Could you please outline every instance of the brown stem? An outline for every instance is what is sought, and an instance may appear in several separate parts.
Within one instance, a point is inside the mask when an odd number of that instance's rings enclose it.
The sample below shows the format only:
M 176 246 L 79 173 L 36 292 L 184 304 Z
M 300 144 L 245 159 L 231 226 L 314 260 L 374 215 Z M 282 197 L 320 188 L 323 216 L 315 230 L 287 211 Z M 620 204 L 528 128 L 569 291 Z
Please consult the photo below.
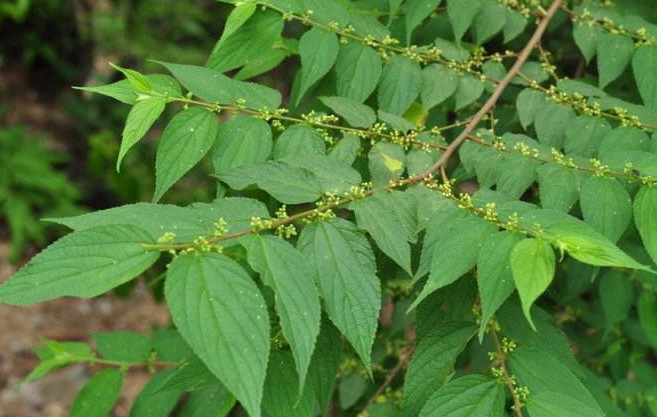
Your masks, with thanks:
M 503 375 L 504 382 L 508 389 L 510 393 L 513 400 L 514 406 L 514 410 L 517 417 L 523 417 L 522 405 L 516 393 L 514 385 L 507 367 L 507 355 L 503 350 L 496 331 L 492 331 L 491 333 L 496 346 L 496 349 L 500 363 L 500 365 Z
M 376 400 L 390 385 L 396 377 L 402 370 L 406 368 L 409 362 L 411 357 L 414 350 L 414 346 L 411 346 L 401 354 L 399 360 L 397 364 L 388 374 L 385 380 L 381 386 L 377 390 L 368 400 L 363 409 L 364 411 L 371 406 Z
M 447 163 L 452 155 L 468 137 L 489 111 L 493 108 L 503 92 L 519 72 L 540 40 L 552 18 L 561 5 L 562 0 L 554 0 L 552 4 L 539 24 L 531 38 L 519 55 L 515 63 L 507 73 L 504 78 L 500 80 L 492 94 L 483 106 L 479 110 L 465 128 L 447 148 L 438 161 L 424 172 L 415 177 L 415 182 L 419 182 L 430 176 L 434 172 Z

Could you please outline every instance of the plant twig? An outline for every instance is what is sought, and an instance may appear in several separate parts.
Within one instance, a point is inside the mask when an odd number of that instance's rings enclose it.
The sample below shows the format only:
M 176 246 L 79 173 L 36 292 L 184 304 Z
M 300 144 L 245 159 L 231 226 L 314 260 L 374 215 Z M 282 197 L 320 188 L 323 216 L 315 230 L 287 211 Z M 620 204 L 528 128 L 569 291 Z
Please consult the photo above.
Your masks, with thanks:
M 395 367 L 389 372 L 386 378 L 383 383 L 377 390 L 368 400 L 363 409 L 364 411 L 371 406 L 381 394 L 383 394 L 393 381 L 400 372 L 407 367 L 411 357 L 414 350 L 414 346 L 411 346 L 404 351 L 400 356 L 399 360 Z
M 529 41 L 518 56 L 517 60 L 504 77 L 500 80 L 492 94 L 486 102 L 473 117 L 470 122 L 451 144 L 447 148 L 437 162 L 435 163 L 424 172 L 414 177 L 414 182 L 420 182 L 431 175 L 441 167 L 447 163 L 452 155 L 468 137 L 485 116 L 495 105 L 504 91 L 519 72 L 540 40 L 552 18 L 561 5 L 562 0 L 554 0 L 552 4 L 539 24 Z

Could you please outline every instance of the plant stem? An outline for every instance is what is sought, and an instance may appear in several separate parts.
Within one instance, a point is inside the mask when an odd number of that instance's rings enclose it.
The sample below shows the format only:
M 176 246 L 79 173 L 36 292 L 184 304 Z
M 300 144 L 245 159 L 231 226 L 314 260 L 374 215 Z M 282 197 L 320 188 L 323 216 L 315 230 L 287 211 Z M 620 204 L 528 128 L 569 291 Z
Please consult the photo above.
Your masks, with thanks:
M 503 373 L 504 382 L 508 389 L 512 397 L 514 405 L 514 410 L 517 417 L 523 417 L 522 405 L 520 400 L 516 394 L 515 387 L 511 378 L 507 365 L 507 355 L 502 348 L 497 332 L 494 329 L 491 333 L 496 346 L 497 355 L 500 362 L 500 366 Z

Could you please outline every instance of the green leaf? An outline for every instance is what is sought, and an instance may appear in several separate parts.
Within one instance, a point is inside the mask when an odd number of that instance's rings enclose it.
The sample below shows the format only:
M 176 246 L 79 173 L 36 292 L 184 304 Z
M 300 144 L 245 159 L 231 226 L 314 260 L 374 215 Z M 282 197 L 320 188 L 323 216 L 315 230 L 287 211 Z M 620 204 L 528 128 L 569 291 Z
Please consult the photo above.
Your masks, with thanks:
M 521 346 L 510 355 L 509 360 L 511 370 L 516 377 L 520 386 L 527 386 L 530 392 L 529 398 L 547 396 L 547 393 L 558 393 L 565 404 L 577 404 L 577 409 L 586 410 L 585 414 L 576 414 L 572 417 L 582 415 L 596 417 L 604 416 L 597 403 L 588 390 L 566 365 L 555 358 L 551 352 L 540 346 Z
M 482 2 L 479 0 L 447 0 L 447 10 L 454 34 L 455 39 L 459 43 L 470 26 L 471 26 L 482 7 Z
M 316 27 L 313 27 L 302 36 L 299 43 L 299 51 L 301 59 L 301 67 L 300 84 L 297 102 L 297 105 L 308 90 L 328 73 L 335 63 L 339 52 L 339 44 L 337 36 L 333 33 Z
M 360 43 L 353 42 L 346 45 L 341 46 L 335 65 L 337 92 L 339 96 L 353 99 L 359 102 L 363 102 L 372 94 L 379 82 L 382 70 L 382 65 L 381 58 L 375 50 Z
M 167 379 L 165 383 L 158 386 L 157 393 L 162 392 L 193 392 L 220 384 L 220 382 L 217 378 L 199 358 L 193 356 L 180 365 L 171 376 Z
M 238 264 L 221 254 L 206 253 L 178 256 L 169 267 L 165 288 L 167 303 L 177 328 L 198 356 L 240 402 L 251 416 L 259 416 L 260 405 L 267 366 L 270 333 L 268 315 L 264 300 L 254 282 Z
M 288 55 L 288 51 L 283 48 L 276 48 L 275 48 L 265 52 L 259 56 L 249 61 L 233 78 L 240 81 L 246 80 L 257 76 L 267 72 L 278 66 Z
M 410 309 L 414 308 L 431 293 L 452 283 L 472 269 L 476 264 L 482 243 L 497 230 L 495 226 L 490 223 L 476 217 L 455 218 L 448 224 L 443 224 L 443 230 L 432 243 L 433 253 L 431 257 L 431 268 L 429 277 L 422 291 L 414 301 Z
M 641 130 L 634 128 L 621 126 L 610 131 L 603 137 L 598 150 L 599 159 L 604 162 L 618 153 L 626 153 L 630 151 L 649 151 L 651 145 L 651 141 L 649 136 Z
M 598 117 L 590 116 L 580 116 L 570 120 L 565 130 L 565 137 L 564 148 L 567 154 L 574 153 L 586 157 L 594 157 L 597 153 L 603 138 L 612 131 L 610 124 L 605 120 Z
M 168 330 L 155 330 L 151 332 L 151 341 L 153 349 L 159 358 L 165 361 L 180 362 L 191 357 L 193 354 L 190 347 L 176 330 L 172 329 Z
M 139 333 L 131 332 L 111 332 L 107 333 L 91 333 L 94 340 L 98 351 L 103 358 L 110 360 L 126 362 L 137 362 L 146 361 L 149 357 L 152 348 L 149 340 Z
M 639 298 L 638 305 L 638 313 L 641 326 L 649 341 L 653 348 L 657 349 L 657 296 L 653 293 L 643 292 Z
M 211 203 L 196 203 L 187 207 L 168 205 L 141 203 L 126 205 L 73 217 L 50 219 L 50 221 L 64 225 L 74 230 L 83 230 L 99 226 L 124 225 L 131 225 L 147 231 L 150 235 L 159 237 L 168 232 L 175 233 L 174 242 L 178 243 L 189 242 L 200 236 L 213 234 L 216 228 L 215 223 L 219 218 L 223 218 L 228 224 L 229 233 L 250 230 L 250 217 L 257 217 L 268 218 L 269 214 L 265 205 L 257 200 L 238 197 L 231 197 L 217 200 Z M 235 242 L 225 241 L 223 245 L 235 244 Z
M 234 397 L 222 386 L 218 384 L 190 394 L 184 408 L 179 417 L 226 417 L 233 407 L 235 402 Z
M 380 109 L 389 113 L 397 115 L 403 115 L 419 95 L 422 83 L 422 71 L 420 65 L 416 62 L 407 57 L 399 55 L 393 55 L 385 66 L 381 75 L 378 91 L 378 103 Z
M 361 139 L 355 135 L 351 134 L 344 134 L 342 139 L 337 142 L 329 152 L 329 157 L 340 161 L 348 165 L 352 165 L 356 159 L 361 148 Z
M 135 399 L 130 412 L 130 417 L 168 417 L 178 402 L 181 391 L 169 390 L 166 391 L 160 390 L 175 373 L 175 370 L 169 369 L 158 373 L 150 379 Z
M 251 17 L 256 7 L 256 3 L 244 3 L 234 8 L 231 12 L 226 21 L 224 32 L 214 48 L 206 64 L 207 67 L 222 73 L 235 69 L 266 53 L 280 37 L 284 24 L 282 17 L 279 13 L 271 11 L 260 12 Z
M 399 145 L 387 142 L 379 142 L 371 148 L 368 154 L 368 165 L 374 187 L 379 187 L 387 185 L 390 181 L 399 178 L 404 172 L 406 161 L 406 154 L 403 148 Z
M 376 121 L 376 114 L 373 109 L 350 98 L 338 97 L 320 97 L 321 102 L 328 107 L 334 112 L 346 120 L 348 124 L 355 127 L 368 128 L 372 126 Z
M 116 166 L 117 172 L 120 171 L 120 166 L 123 159 L 126 154 L 148 131 L 164 110 L 166 102 L 164 98 L 158 97 L 148 97 L 148 98 L 138 101 L 133 107 L 128 115 L 122 134 L 122 139 Z
M 363 397 L 368 387 L 368 381 L 362 376 L 356 373 L 352 373 L 346 375 L 341 378 L 338 389 L 339 395 L 339 400 L 340 408 L 344 410 L 351 408 Z
M 156 186 L 153 201 L 157 202 L 168 189 L 174 184 L 205 156 L 215 142 L 219 128 L 216 118 L 211 112 L 201 108 L 193 107 L 178 114 L 169 122 L 160 139 L 157 152 L 156 163 Z
M 420 413 L 418 417 L 477 417 L 481 416 L 502 417 L 504 412 L 504 387 L 495 380 L 485 376 L 473 374 L 458 378 L 448 383 L 433 394 Z
M 502 30 L 506 24 L 507 9 L 501 4 L 496 2 L 490 2 L 484 1 L 482 5 L 481 9 L 477 15 L 474 22 L 476 40 L 478 45 L 481 45 L 488 41 Z
M 309 386 L 299 386 L 299 378 L 294 370 L 294 361 L 290 352 L 277 351 L 273 351 L 270 358 L 264 390 L 263 407 L 271 417 L 314 417 L 315 401 L 312 391 Z
M 563 147 L 566 127 L 570 121 L 575 117 L 575 113 L 571 106 L 562 103 L 558 103 L 550 101 L 539 108 L 536 114 L 535 121 L 535 128 L 539 142 L 548 146 L 559 149 Z
M 262 276 L 264 282 L 273 289 L 276 295 L 276 304 L 278 313 L 280 317 L 283 334 L 291 347 L 299 380 L 297 386 L 303 388 L 314 347 L 320 328 L 320 320 L 321 310 L 318 292 L 312 277 L 311 268 L 307 261 L 296 248 L 281 238 L 270 236 L 253 236 L 246 244 L 249 264 Z
M 291 166 L 281 162 L 269 161 L 263 163 L 235 168 L 218 175 L 219 179 L 234 189 L 241 190 L 253 184 L 266 191 L 279 201 L 288 204 L 296 204 L 318 200 L 322 194 L 321 185 L 315 177 L 309 171 Z
M 629 194 L 621 183 L 617 179 L 592 176 L 582 183 L 580 198 L 580 204 L 584 220 L 612 242 L 618 241 L 625 231 L 630 222 L 632 214 L 632 202 Z
M 215 172 L 220 174 L 235 168 L 254 164 L 266 161 L 270 156 L 273 144 L 272 137 L 272 132 L 270 127 L 264 120 L 246 116 L 238 116 L 223 124 L 218 132 L 216 144 L 213 155 L 213 159 Z
M 422 75 L 422 88 L 420 94 L 424 110 L 428 111 L 443 102 L 455 93 L 459 83 L 458 78 L 455 72 L 440 64 L 433 64 L 424 68 Z
M 307 384 L 311 386 L 320 409 L 321 413 L 325 415 L 328 409 L 341 362 L 342 362 L 342 336 L 332 323 L 324 317 L 321 323 L 321 327 L 313 355 L 308 372 Z
M 276 90 L 257 84 L 234 80 L 212 69 L 198 66 L 158 62 L 169 70 L 182 85 L 196 96 L 210 103 L 233 104 L 244 99 L 244 105 L 251 108 L 275 110 L 280 106 L 282 101 L 281 94 Z
M 118 369 L 104 369 L 95 374 L 84 386 L 75 398 L 69 414 L 70 417 L 104 417 L 111 411 L 118 399 L 121 391 L 123 376 L 123 372 Z
M 280 159 L 296 155 L 326 155 L 326 145 L 324 139 L 318 134 L 316 130 L 309 126 L 303 125 L 295 125 L 286 129 L 277 139 L 274 145 L 274 150 L 273 155 L 275 159 Z
M 608 270 L 600 277 L 598 291 L 604 315 L 606 329 L 610 330 L 623 319 L 626 318 L 634 302 L 634 285 L 626 274 L 619 271 L 612 270 Z
M 545 228 L 546 235 L 551 237 L 561 252 L 565 251 L 573 257 L 581 262 L 596 266 L 605 266 L 625 268 L 641 270 L 653 272 L 649 267 L 641 264 L 636 261 L 603 236 L 590 229 L 583 224 L 567 222 L 565 223 L 555 223 Z
M 599 417 L 603 416 L 599 409 L 593 409 L 572 396 L 557 392 L 549 391 L 543 391 L 535 395 L 530 395 L 528 399 L 526 407 L 532 417 Z
M 127 80 L 136 90 L 140 92 L 145 93 L 152 91 L 152 88 L 149 79 L 143 74 L 137 71 L 130 69 L 121 67 L 117 65 L 110 62 L 109 65 L 116 70 L 120 72 L 125 76 Z
M 390 210 L 389 201 L 375 196 L 352 202 L 350 207 L 355 213 L 358 226 L 367 231 L 374 240 L 379 248 L 396 263 L 408 274 L 412 275 L 411 271 L 409 235 L 403 223 L 401 222 L 397 213 Z
M 459 321 L 446 321 L 448 322 L 437 323 L 425 334 L 420 339 L 411 359 L 405 380 L 402 412 L 400 417 L 413 417 L 418 415 L 427 401 L 445 382 L 449 375 L 453 373 L 456 359 L 472 337 L 476 328 L 472 323 Z
M 477 280 L 482 309 L 479 333 L 479 339 L 482 339 L 488 323 L 499 308 L 513 292 L 515 288 L 510 263 L 511 253 L 516 244 L 522 240 L 522 235 L 508 231 L 493 234 L 485 240 L 478 254 L 477 267 Z
M 545 96 L 542 92 L 529 88 L 528 88 L 521 91 L 518 95 L 516 101 L 516 105 L 520 122 L 525 130 L 536 120 L 536 116 L 540 109 L 546 105 L 546 100 Z
M 137 102 L 139 91 L 127 80 L 123 80 L 106 85 L 86 87 L 74 87 L 74 89 L 100 94 L 113 98 L 123 103 L 133 105 Z M 153 91 L 173 97 L 182 97 L 180 86 L 175 79 L 170 76 L 162 74 L 153 74 L 145 76 L 150 84 Z
M 344 220 L 334 220 L 311 224 L 302 231 L 298 244 L 301 251 L 312 263 L 318 282 L 321 296 L 324 300 L 324 308 L 331 320 L 347 338 L 365 364 L 369 371 L 371 362 L 370 355 L 378 323 L 379 311 L 381 307 L 381 293 L 379 280 L 376 276 L 376 268 L 374 255 L 367 239 L 350 223 Z
M 554 277 L 555 269 L 555 257 L 554 252 L 550 244 L 541 239 L 528 238 L 523 240 L 516 244 L 511 252 L 510 261 L 513 279 L 522 303 L 523 312 L 532 327 L 535 327 L 531 317 L 530 310 L 532 305 L 541 294 L 548 288 Z
M 653 187 L 642 187 L 636 195 L 634 203 L 634 215 L 635 223 L 641 237 L 644 246 L 646 250 L 651 257 L 654 263 L 657 263 L 657 188 Z
M 525 192 L 535 181 L 535 171 L 540 162 L 516 153 L 507 155 L 503 162 L 504 167 L 496 181 L 497 186 L 496 190 L 507 195 L 511 198 L 515 199 L 519 199 Z
M 406 7 L 405 19 L 406 27 L 406 40 L 408 44 L 411 44 L 411 37 L 412 33 L 422 22 L 426 18 L 439 7 L 443 0 L 406 0 Z
M 504 43 L 508 43 L 518 37 L 523 32 L 527 25 L 528 20 L 523 14 L 518 11 L 506 8 L 506 23 L 503 29 Z
M 414 129 L 417 126 L 405 118 L 401 116 L 395 115 L 378 109 L 377 113 L 379 120 L 383 122 L 390 128 L 398 131 L 404 133 Z M 414 107 L 411 107 L 410 113 Z
M 600 88 L 604 88 L 622 74 L 632 58 L 634 51 L 634 41 L 629 37 L 609 33 L 605 33 L 600 36 L 599 42 L 597 44 L 599 83 Z
M 147 250 L 141 247 L 141 243 L 154 243 L 153 237 L 143 229 L 133 226 L 102 226 L 72 233 L 60 239 L 41 252 L 0 287 L 0 302 L 15 305 L 26 305 L 66 296 L 89 298 L 102 294 L 142 273 L 158 259 L 159 253 Z
M 484 83 L 468 73 L 459 77 L 459 84 L 455 94 L 455 110 L 459 110 L 475 102 L 484 92 Z
M 304 169 L 312 173 L 318 181 L 322 192 L 329 192 L 341 194 L 347 193 L 352 186 L 358 185 L 362 182 L 362 178 L 357 170 L 341 162 L 326 156 L 307 154 L 305 155 L 298 155 L 284 159 L 281 161 L 291 166 Z
M 588 64 L 595 55 L 598 47 L 598 37 L 600 36 L 595 25 L 589 25 L 585 23 L 575 23 L 573 30 L 573 37 L 576 44 L 582 53 L 587 63 Z
M 537 168 L 540 201 L 543 208 L 558 210 L 567 213 L 579 199 L 580 191 L 580 182 L 577 176 L 572 170 L 554 162 L 550 162 Z
M 657 111 L 657 77 L 652 69 L 657 68 L 657 46 L 642 46 L 636 51 L 632 60 L 632 66 L 635 79 L 637 83 L 638 89 L 645 105 L 653 111 Z

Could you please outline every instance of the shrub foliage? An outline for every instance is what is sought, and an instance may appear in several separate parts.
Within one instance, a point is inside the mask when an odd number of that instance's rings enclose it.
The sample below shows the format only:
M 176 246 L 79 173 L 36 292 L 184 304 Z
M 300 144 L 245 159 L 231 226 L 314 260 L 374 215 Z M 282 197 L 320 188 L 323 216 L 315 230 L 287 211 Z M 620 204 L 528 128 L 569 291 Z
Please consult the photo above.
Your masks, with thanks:
M 125 371 L 145 365 L 155 374 L 134 403 L 131 416 L 214 416 L 238 415 L 283 417 L 342 416 L 628 417 L 657 415 L 657 300 L 654 275 L 657 245 L 657 26 L 649 22 L 651 5 L 642 2 L 505 0 L 237 0 L 205 67 L 160 61 L 164 74 L 146 74 L 116 66 L 126 79 L 109 85 L 82 88 L 130 105 L 117 163 L 140 142 L 167 109 L 176 109 L 157 141 L 154 200 L 73 217 L 51 219 L 73 231 L 41 252 L 0 288 L 0 302 L 21 306 L 65 296 L 94 297 L 126 283 L 150 268 L 161 269 L 174 327 L 145 336 L 130 332 L 94 334 L 95 351 L 86 344 L 46 340 L 37 352 L 42 361 L 26 379 L 31 380 L 72 362 L 102 365 L 71 406 L 71 416 L 105 416 L 116 402 Z M 207 155 L 213 161 L 217 200 L 182 207 L 158 203 L 177 182 Z M 298 72 L 284 97 L 264 75 L 260 84 L 247 79 L 298 65 Z

